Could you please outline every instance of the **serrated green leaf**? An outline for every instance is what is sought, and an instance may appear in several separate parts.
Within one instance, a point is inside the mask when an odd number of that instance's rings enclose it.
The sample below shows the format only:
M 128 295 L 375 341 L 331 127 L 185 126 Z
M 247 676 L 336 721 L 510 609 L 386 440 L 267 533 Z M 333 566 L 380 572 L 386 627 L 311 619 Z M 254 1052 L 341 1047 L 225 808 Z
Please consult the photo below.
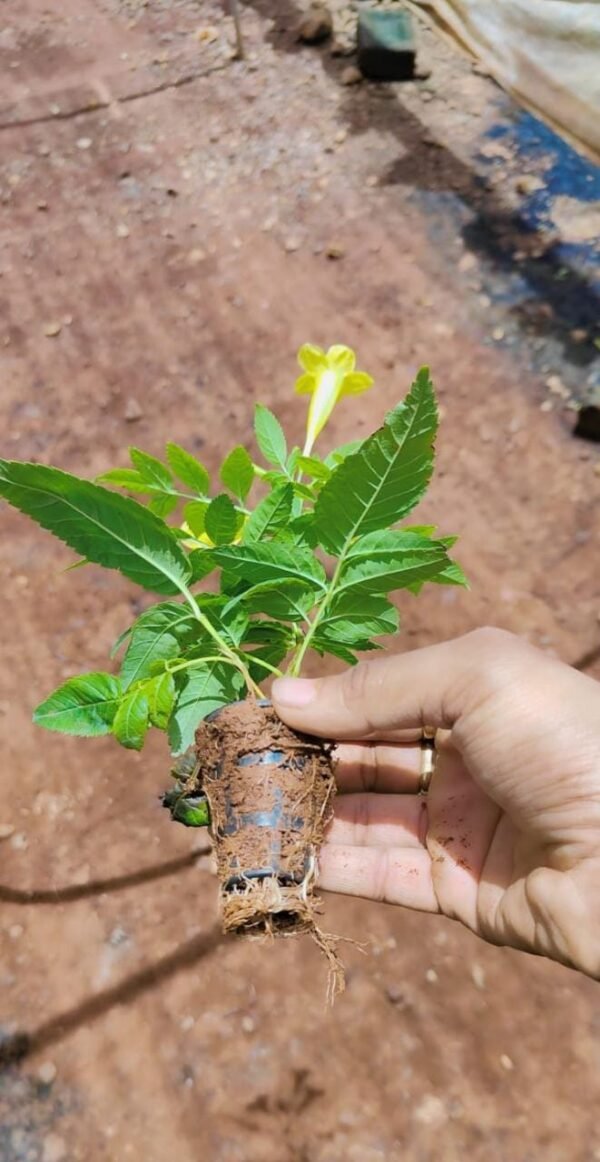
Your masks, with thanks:
M 227 455 L 220 468 L 220 477 L 223 484 L 238 498 L 243 502 L 246 498 L 254 480 L 255 472 L 252 460 L 244 446 L 238 445 Z
M 461 567 L 456 561 L 450 561 L 447 566 L 432 578 L 433 582 L 437 584 L 450 585 L 457 585 L 466 588 L 470 588 L 468 579 Z
M 187 524 L 193 535 L 198 538 L 202 537 L 205 532 L 205 522 L 206 514 L 210 502 L 206 501 L 192 501 L 185 505 L 183 514 L 184 520 Z
M 84 737 L 89 737 L 109 734 L 121 695 L 121 684 L 118 678 L 101 672 L 95 672 L 71 678 L 57 689 L 34 710 L 33 722 L 51 730 Z
M 242 675 L 234 667 L 219 662 L 191 668 L 179 673 L 176 678 L 177 692 L 175 705 L 169 724 L 169 738 L 172 754 L 179 754 L 187 749 L 194 741 L 195 732 L 199 724 L 209 713 L 230 702 L 238 699 L 242 694 L 244 687 Z
M 398 629 L 399 617 L 397 609 L 382 595 L 365 592 L 359 589 L 350 589 L 339 593 L 338 597 L 334 599 L 328 609 L 327 615 L 320 624 L 319 635 L 359 649 L 364 647 L 361 644 L 373 637 L 395 633 Z
M 129 749 L 141 750 L 145 739 L 149 724 L 149 708 L 148 699 L 143 689 L 133 689 L 123 699 L 118 708 L 112 724 L 112 732 L 121 745 Z
M 34 519 L 90 561 L 119 571 L 131 580 L 156 593 L 168 595 L 177 593 L 187 583 L 190 573 L 185 554 L 170 531 L 159 518 L 133 500 L 54 468 L 38 465 L 0 460 L 0 492 L 9 502 Z
M 445 546 L 438 542 L 399 530 L 388 530 L 367 534 L 354 543 L 341 570 L 337 591 L 338 597 L 360 590 L 371 594 L 386 593 L 402 588 L 407 588 L 416 582 L 432 580 L 449 564 Z
M 169 465 L 175 475 L 194 492 L 201 496 L 205 496 L 209 490 L 210 482 L 209 473 L 201 462 L 194 456 L 176 443 L 169 442 L 166 447 L 166 454 Z
M 156 727 L 163 730 L 167 729 L 170 716 L 174 705 L 176 693 L 175 681 L 173 675 L 169 673 L 164 673 L 156 676 L 144 684 L 143 688 L 148 700 L 149 716 L 150 722 Z
M 173 487 L 173 480 L 171 472 L 162 462 L 155 457 L 135 447 L 129 447 L 129 453 L 134 467 L 147 482 L 154 488 L 163 489 L 167 491 Z
M 124 690 L 128 689 L 131 685 L 152 674 L 154 664 L 159 661 L 166 661 L 177 657 L 184 646 L 190 642 L 198 632 L 198 624 L 191 611 L 187 606 L 170 603 L 160 603 L 141 614 L 132 627 L 130 641 L 122 663 L 121 676 Z
M 419 501 L 426 490 L 433 468 L 433 444 L 437 428 L 437 407 L 428 369 L 421 369 L 405 401 L 389 414 L 383 427 L 362 443 L 359 449 L 343 461 L 320 491 L 314 510 L 315 527 L 321 544 L 332 554 L 342 555 L 356 536 L 389 527 L 407 515 Z
M 425 537 L 431 538 L 435 533 L 437 526 L 435 525 L 412 525 L 408 526 L 403 526 L 402 531 L 408 533 L 413 533 Z
M 178 502 L 178 497 L 168 493 L 164 493 L 155 496 L 151 499 L 148 505 L 149 510 L 159 517 L 163 519 L 172 513 L 177 506 Z
M 133 492 L 147 494 L 150 490 L 147 480 L 143 477 L 141 473 L 133 469 L 116 469 L 110 470 L 96 477 L 96 483 L 103 483 L 110 484 L 116 487 L 121 487 Z
M 332 470 L 339 466 L 348 456 L 353 454 L 362 446 L 363 440 L 353 440 L 333 450 L 324 458 L 324 462 L 327 467 Z
M 298 460 L 302 453 L 301 447 L 296 446 L 291 449 L 288 455 L 286 463 L 286 473 L 288 477 L 292 478 L 297 469 Z
M 304 473 L 311 476 L 316 480 L 324 482 L 328 480 L 331 475 L 331 469 L 324 462 L 320 461 L 317 457 L 300 455 L 297 459 L 297 468 Z
M 238 522 L 237 514 L 233 504 L 229 497 L 224 493 L 219 495 L 212 500 L 206 512 L 204 523 L 206 534 L 215 545 L 226 545 L 233 541 L 237 534 Z
M 255 408 L 255 420 L 254 425 L 257 442 L 261 452 L 267 462 L 285 470 L 287 457 L 287 445 L 284 433 L 279 420 L 265 405 L 257 404 Z
M 352 666 L 356 665 L 358 660 L 355 655 L 348 647 L 341 643 L 316 634 L 313 640 L 315 651 L 322 655 L 327 653 L 343 661 L 348 665 Z
M 325 590 L 327 581 L 325 573 L 320 563 L 309 551 L 299 547 L 290 547 L 272 542 L 268 543 L 262 542 L 249 545 L 231 546 L 213 549 L 213 555 L 217 563 L 229 573 L 241 578 L 249 587 L 271 581 L 277 582 L 286 577 L 290 577 L 301 580 L 309 586 L 321 591 Z
M 316 494 L 315 490 L 309 485 L 303 484 L 295 480 L 292 485 L 294 496 L 311 501 L 314 501 Z
M 256 542 L 274 534 L 277 530 L 287 525 L 291 517 L 293 497 L 292 485 L 288 482 L 277 484 L 272 490 L 256 507 L 249 517 L 244 527 L 243 536 L 244 544 Z
M 190 585 L 194 584 L 202 580 L 212 572 L 216 566 L 214 559 L 208 549 L 199 549 L 190 551 L 188 558 L 188 562 L 191 570 Z
M 131 625 L 120 634 L 112 646 L 110 653 L 110 659 L 114 658 L 123 644 L 131 635 L 133 627 Z
M 281 578 L 275 581 L 258 584 L 232 600 L 226 610 L 240 604 L 250 613 L 266 613 L 276 619 L 295 622 L 305 621 L 308 613 L 322 594 L 322 589 L 308 587 L 304 582 L 291 578 Z

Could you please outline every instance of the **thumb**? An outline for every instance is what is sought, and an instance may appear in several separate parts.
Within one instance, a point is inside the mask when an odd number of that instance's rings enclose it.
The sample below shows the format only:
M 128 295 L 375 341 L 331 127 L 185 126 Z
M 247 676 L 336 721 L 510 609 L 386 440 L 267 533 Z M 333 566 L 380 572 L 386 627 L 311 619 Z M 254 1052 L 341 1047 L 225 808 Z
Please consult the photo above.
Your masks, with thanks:
M 452 728 L 461 714 L 467 711 L 476 695 L 479 677 L 491 651 L 497 658 L 499 639 L 503 642 L 512 636 L 499 631 L 486 630 L 474 632 L 458 639 L 411 652 L 362 662 L 339 675 L 315 679 L 280 678 L 272 684 L 272 701 L 279 716 L 292 727 L 310 733 L 336 739 L 386 739 L 408 731 L 420 732 L 425 728 Z

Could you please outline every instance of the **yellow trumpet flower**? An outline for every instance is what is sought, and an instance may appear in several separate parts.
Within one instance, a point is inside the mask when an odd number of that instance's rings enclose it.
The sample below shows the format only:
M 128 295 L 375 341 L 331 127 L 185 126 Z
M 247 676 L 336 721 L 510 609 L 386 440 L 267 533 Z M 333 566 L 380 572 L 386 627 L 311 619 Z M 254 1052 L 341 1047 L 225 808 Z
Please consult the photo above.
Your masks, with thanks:
M 374 380 L 368 373 L 355 371 L 356 357 L 353 350 L 343 345 L 335 345 L 330 347 L 327 352 L 316 346 L 305 343 L 298 352 L 298 361 L 304 372 L 298 379 L 295 386 L 296 393 L 311 395 L 307 424 L 307 432 L 304 454 L 309 455 L 317 437 L 327 422 L 338 400 L 346 395 L 359 394 L 372 386 Z

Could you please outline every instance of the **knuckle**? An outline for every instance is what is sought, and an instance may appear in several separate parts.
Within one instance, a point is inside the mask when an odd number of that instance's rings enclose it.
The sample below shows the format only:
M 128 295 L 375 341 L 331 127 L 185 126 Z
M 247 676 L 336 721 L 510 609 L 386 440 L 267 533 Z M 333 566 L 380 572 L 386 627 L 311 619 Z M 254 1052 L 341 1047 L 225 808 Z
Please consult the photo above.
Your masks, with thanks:
M 474 690 L 482 700 L 495 695 L 513 686 L 522 673 L 524 656 L 530 652 L 531 647 L 512 633 L 495 627 L 483 627 L 472 632 L 467 638 L 472 664 L 470 668 L 470 677 Z

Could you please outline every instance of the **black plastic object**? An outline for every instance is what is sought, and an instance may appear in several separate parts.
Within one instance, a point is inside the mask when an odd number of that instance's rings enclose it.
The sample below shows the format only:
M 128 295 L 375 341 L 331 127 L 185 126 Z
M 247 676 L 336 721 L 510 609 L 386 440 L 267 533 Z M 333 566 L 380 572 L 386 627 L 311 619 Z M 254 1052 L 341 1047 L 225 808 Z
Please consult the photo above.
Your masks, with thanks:
M 405 11 L 391 11 L 375 9 L 368 9 L 359 13 L 357 34 L 358 64 L 363 75 L 369 79 L 379 81 L 400 81 L 412 79 L 415 73 L 416 55 L 416 43 L 411 15 Z

